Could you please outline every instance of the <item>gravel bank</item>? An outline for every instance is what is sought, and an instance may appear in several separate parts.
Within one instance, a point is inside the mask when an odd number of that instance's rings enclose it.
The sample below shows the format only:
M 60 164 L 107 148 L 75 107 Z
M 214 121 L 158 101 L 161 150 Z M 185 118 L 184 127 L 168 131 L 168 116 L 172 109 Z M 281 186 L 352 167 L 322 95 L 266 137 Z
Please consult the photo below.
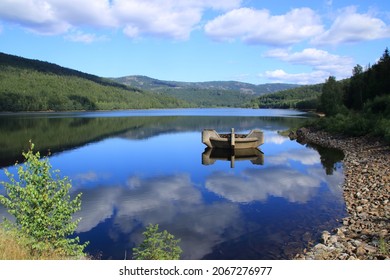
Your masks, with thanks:
M 306 143 L 313 143 L 323 146 L 341 149 L 345 155 L 343 162 L 345 175 L 343 187 L 344 198 L 349 216 L 340 221 L 340 226 L 331 232 L 322 232 L 322 241 L 314 246 L 305 250 L 302 254 L 298 254 L 294 259 L 338 259 L 345 260 L 364 259 L 368 260 L 381 259 L 390 259 L 390 147 L 381 141 L 365 137 L 353 138 L 331 135 L 321 131 L 312 131 L 304 128 L 297 131 L 298 141 Z

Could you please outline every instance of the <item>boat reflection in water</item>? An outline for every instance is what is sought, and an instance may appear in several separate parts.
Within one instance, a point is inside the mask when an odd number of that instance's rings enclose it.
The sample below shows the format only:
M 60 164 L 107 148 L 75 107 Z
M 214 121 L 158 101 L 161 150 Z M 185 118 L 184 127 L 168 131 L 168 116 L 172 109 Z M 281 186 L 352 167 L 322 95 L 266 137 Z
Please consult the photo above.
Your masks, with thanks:
M 252 164 L 259 165 L 264 165 L 264 153 L 257 148 L 241 149 L 228 149 L 210 148 L 206 148 L 202 155 L 202 165 L 211 165 L 215 163 L 215 161 L 220 160 L 230 161 L 231 168 L 234 168 L 235 161 L 251 160 Z

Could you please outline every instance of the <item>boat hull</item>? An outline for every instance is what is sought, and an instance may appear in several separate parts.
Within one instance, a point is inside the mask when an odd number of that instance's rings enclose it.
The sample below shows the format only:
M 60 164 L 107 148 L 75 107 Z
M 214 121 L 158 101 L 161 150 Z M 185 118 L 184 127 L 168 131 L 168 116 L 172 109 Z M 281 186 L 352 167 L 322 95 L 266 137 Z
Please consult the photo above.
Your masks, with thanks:
M 235 134 L 232 128 L 232 133 L 228 134 L 218 134 L 215 130 L 211 129 L 205 129 L 202 133 L 202 143 L 203 143 L 210 148 L 227 149 L 251 149 L 256 148 L 264 143 L 264 138 L 263 133 L 259 130 L 253 130 L 248 134 Z

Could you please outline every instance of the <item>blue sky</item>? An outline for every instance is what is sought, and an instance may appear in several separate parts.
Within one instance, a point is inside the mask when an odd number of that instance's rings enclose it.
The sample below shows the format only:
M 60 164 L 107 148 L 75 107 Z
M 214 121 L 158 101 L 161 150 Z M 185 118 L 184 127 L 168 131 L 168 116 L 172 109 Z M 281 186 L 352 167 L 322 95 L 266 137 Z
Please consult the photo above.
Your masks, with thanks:
M 339 79 L 350 77 L 352 68 L 357 64 L 364 66 L 374 63 L 381 55 L 386 47 L 390 47 L 390 1 L 376 0 L 369 1 L 329 0 L 311 1 L 307 0 L 283 1 L 250 0 L 78 0 L 0 0 L 0 52 L 47 61 L 85 72 L 105 77 L 117 77 L 129 75 L 145 75 L 162 80 L 191 81 L 235 80 L 257 84 L 279 82 L 309 84 L 322 82 L 331 75 Z

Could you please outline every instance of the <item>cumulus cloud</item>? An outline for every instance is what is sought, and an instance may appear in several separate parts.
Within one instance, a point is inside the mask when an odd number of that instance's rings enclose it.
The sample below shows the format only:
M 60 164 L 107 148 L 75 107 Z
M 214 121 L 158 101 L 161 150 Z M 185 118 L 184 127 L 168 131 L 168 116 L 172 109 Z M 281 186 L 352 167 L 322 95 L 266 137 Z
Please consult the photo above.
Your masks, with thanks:
M 284 61 L 293 63 L 294 64 L 301 64 L 314 66 L 319 67 L 325 64 L 326 66 L 338 64 L 350 64 L 353 62 L 351 58 L 348 57 L 331 54 L 327 51 L 313 48 L 307 48 L 300 52 L 289 53 L 286 49 L 275 49 L 270 51 L 265 54 L 266 57 L 271 57 L 280 59 Z
M 318 71 L 299 73 L 288 73 L 286 72 L 282 69 L 279 69 L 275 70 L 265 71 L 265 73 L 260 75 L 260 76 L 265 77 L 272 81 L 272 82 L 279 83 L 288 83 L 303 84 L 301 85 L 308 84 L 313 84 L 317 83 L 322 82 L 327 78 L 330 77 L 328 73 L 324 71 Z
M 32 31 L 42 34 L 46 34 L 50 35 L 63 33 L 69 30 L 71 26 L 68 22 L 58 17 L 57 11 L 48 1 L 30 0 L 5 0 L 0 2 L 0 18 L 6 21 L 12 22 L 22 26 Z
M 345 56 L 335 55 L 323 50 L 312 48 L 307 48 L 302 51 L 292 53 L 285 49 L 274 49 L 269 51 L 263 56 L 273 58 L 296 65 L 303 65 L 312 67 L 313 72 L 307 73 L 289 74 L 282 70 L 267 71 L 264 76 L 277 81 L 280 80 L 285 81 L 296 82 L 301 84 L 322 82 L 331 75 L 341 78 L 349 76 L 354 63 L 353 59 Z
M 233 10 L 210 21 L 205 26 L 205 33 L 216 40 L 231 40 L 240 39 L 247 43 L 256 44 L 279 45 L 290 45 L 318 35 L 323 32 L 323 27 L 320 18 L 314 11 L 309 8 L 302 8 L 294 9 L 283 15 L 271 15 L 268 10 L 259 10 L 247 8 L 242 8 Z
M 105 27 L 122 29 L 125 34 L 130 37 L 136 37 L 144 35 L 150 35 L 180 39 L 187 39 L 193 29 L 197 28 L 205 9 L 227 10 L 240 6 L 240 0 L 219 1 L 196 1 L 152 0 L 148 1 L 138 0 L 118 0 L 114 1 L 102 0 L 81 0 L 77 1 L 59 0 L 1 0 L 0 5 L 0 18 L 4 20 L 21 26 L 36 33 L 50 35 L 66 33 L 73 28 L 88 27 Z M 71 35 L 75 41 L 93 41 L 92 36 L 82 36 Z
M 375 39 L 390 38 L 390 27 L 382 20 L 368 13 L 364 14 L 357 13 L 357 8 L 353 6 L 340 10 L 338 15 L 329 30 L 313 38 L 311 42 L 314 44 L 322 45 L 329 44 L 334 45 L 344 43 L 353 43 L 357 42 L 375 40 Z

